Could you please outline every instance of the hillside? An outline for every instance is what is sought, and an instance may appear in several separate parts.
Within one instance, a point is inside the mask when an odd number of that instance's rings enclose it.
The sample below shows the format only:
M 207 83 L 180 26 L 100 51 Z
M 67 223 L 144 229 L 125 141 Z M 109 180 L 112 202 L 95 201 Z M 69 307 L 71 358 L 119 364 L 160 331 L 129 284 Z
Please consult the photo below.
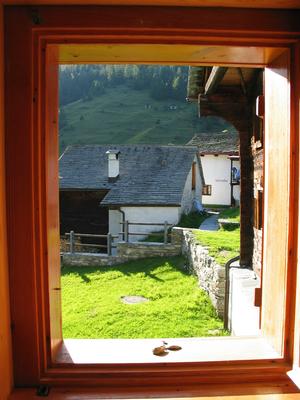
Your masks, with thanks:
M 64 106 L 60 111 L 61 126 L 60 133 L 60 143 L 61 149 L 70 144 L 135 144 L 139 143 L 158 144 L 185 144 L 198 132 L 212 132 L 221 131 L 229 127 L 221 120 L 213 117 L 199 119 L 197 115 L 197 105 L 172 99 L 154 100 L 147 90 L 135 90 L 125 85 L 119 85 L 115 87 L 106 89 L 104 94 L 88 99 L 82 99 Z

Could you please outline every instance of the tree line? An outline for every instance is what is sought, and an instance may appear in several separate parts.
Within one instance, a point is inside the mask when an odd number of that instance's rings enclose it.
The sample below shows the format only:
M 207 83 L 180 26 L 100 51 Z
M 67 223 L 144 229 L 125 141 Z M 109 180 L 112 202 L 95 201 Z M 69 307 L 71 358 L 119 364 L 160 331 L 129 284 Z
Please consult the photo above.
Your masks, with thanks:
M 149 94 L 153 99 L 158 100 L 172 99 L 185 101 L 188 75 L 188 67 L 180 66 L 116 65 L 73 65 L 67 66 L 65 65 L 60 67 L 60 74 L 59 85 L 60 105 L 63 106 L 67 104 L 81 99 L 86 100 L 90 100 L 95 97 L 103 95 L 108 88 L 112 88 L 121 85 L 126 85 L 132 89 L 139 90 L 147 90 Z

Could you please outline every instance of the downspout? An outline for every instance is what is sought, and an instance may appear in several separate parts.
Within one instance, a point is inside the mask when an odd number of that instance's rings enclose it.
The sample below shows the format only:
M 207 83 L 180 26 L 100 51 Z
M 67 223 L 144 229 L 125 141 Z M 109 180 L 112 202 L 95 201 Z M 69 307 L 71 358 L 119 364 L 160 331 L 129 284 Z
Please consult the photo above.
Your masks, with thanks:
M 124 228 L 125 224 L 124 226 L 125 222 L 125 212 L 120 208 L 118 209 L 120 213 L 121 213 L 123 218 L 122 219 L 123 224 L 122 225 L 122 239 L 124 242 L 125 238 Z
M 225 330 L 228 330 L 228 322 L 229 318 L 228 317 L 229 303 L 230 283 L 230 269 L 233 267 L 232 264 L 240 259 L 240 256 L 236 256 L 228 261 L 225 265 L 225 286 L 224 307 L 224 312 L 223 317 L 224 325 L 223 325 Z M 240 266 L 234 266 L 234 268 L 245 269 L 251 269 L 247 266 L 242 266 L 238 265 Z

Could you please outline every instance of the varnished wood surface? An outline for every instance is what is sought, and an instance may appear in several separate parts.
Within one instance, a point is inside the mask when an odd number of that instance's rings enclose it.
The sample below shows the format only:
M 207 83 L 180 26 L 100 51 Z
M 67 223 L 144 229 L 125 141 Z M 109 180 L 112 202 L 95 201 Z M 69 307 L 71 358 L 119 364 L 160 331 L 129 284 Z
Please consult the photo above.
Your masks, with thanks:
M 3 69 L 4 65 L 3 50 L 3 9 L 0 5 L 0 399 L 6 399 L 6 398 L 10 392 L 12 384 L 12 367 L 11 348 L 10 325 L 9 293 L 8 276 L 8 269 L 6 241 L 6 218 L 5 195 L 5 176 L 4 153 L 4 73 Z
M 32 144 L 33 136 L 32 116 L 34 112 L 33 105 L 35 101 L 31 75 L 31 66 L 32 46 L 26 15 L 23 14 L 18 22 L 24 26 L 23 32 L 10 31 L 12 25 L 7 26 L 5 40 L 5 45 L 11 50 L 9 56 L 6 54 L 5 74 L 6 88 L 5 98 L 6 150 L 6 178 L 8 231 L 8 254 L 10 281 L 10 301 L 13 326 L 12 336 L 13 354 L 14 383 L 33 384 L 38 383 L 38 376 L 43 358 L 40 353 L 39 340 L 45 340 L 43 333 L 43 324 L 37 304 L 42 304 L 43 297 L 38 298 L 38 292 L 43 289 L 38 283 L 38 277 L 42 272 L 40 266 L 46 250 L 41 255 L 40 248 L 43 244 L 43 227 L 39 225 L 39 218 L 42 211 L 36 204 L 40 197 L 38 190 L 41 178 L 43 175 L 38 166 L 39 153 L 37 144 L 34 149 Z M 32 169 L 38 171 L 38 177 L 33 177 Z M 19 48 L 15 44 L 19 42 L 23 44 Z M 22 236 L 15 235 L 18 229 Z M 11 131 L 16 133 L 13 135 L 6 134 Z M 38 320 L 40 324 L 38 332 Z
M 65 6 L 51 7 L 28 7 L 27 12 L 28 21 L 33 28 L 32 12 L 39 17 L 39 24 L 34 26 L 39 30 L 53 28 L 57 29 L 57 39 L 62 35 L 58 33 L 58 27 L 63 29 L 66 36 L 73 31 L 87 26 L 90 33 L 94 35 L 94 40 L 88 40 L 86 44 L 95 44 L 97 29 L 106 35 L 112 34 L 114 29 L 118 30 L 118 36 L 128 36 L 129 43 L 136 43 L 131 39 L 134 32 L 139 33 L 140 41 L 146 43 L 145 37 L 150 34 L 152 40 L 157 36 L 161 41 L 165 33 L 168 38 L 171 31 L 178 44 L 185 44 L 188 37 L 199 40 L 197 44 L 201 44 L 202 34 L 206 33 L 211 39 L 218 38 L 216 44 L 233 45 L 230 41 L 234 39 L 243 41 L 243 38 L 248 38 L 248 42 L 253 46 L 267 37 L 278 47 L 286 37 L 298 37 L 300 32 L 299 20 L 300 10 L 289 10 L 225 9 L 181 7 L 145 7 L 141 6 L 133 7 L 118 7 L 108 6 L 98 7 L 94 6 L 84 7 L 69 7 Z M 83 37 L 83 31 L 76 31 L 76 38 Z M 82 17 L 78 19 L 78 12 Z M 251 44 L 251 37 L 254 38 Z M 262 43 L 266 46 L 266 42 Z
M 142 62 L 144 64 L 156 64 L 185 65 L 188 60 L 189 65 L 224 65 L 237 66 L 241 65 L 250 67 L 255 66 L 264 67 L 279 56 L 284 50 L 279 47 L 261 47 L 253 46 L 250 48 L 236 45 L 231 47 L 230 53 L 227 46 L 205 45 L 206 46 L 193 44 L 185 45 L 177 45 L 177 50 L 175 53 L 172 45 L 164 44 L 116 44 L 112 43 L 106 44 L 67 44 L 68 38 L 65 39 L 66 44 L 58 46 L 59 60 L 60 64 L 72 64 L 76 63 L 89 64 L 102 63 L 109 64 L 130 63 L 137 64 Z M 158 42 L 165 39 L 160 38 L 155 38 L 152 36 L 151 41 Z M 108 38 L 103 40 L 110 41 L 114 41 L 115 39 Z M 224 64 L 224 56 L 227 60 Z M 78 42 L 85 39 L 81 38 Z
M 60 256 L 60 240 L 59 217 L 59 165 L 58 161 L 59 157 L 58 112 L 59 105 L 58 84 L 58 74 L 57 53 L 56 49 L 48 48 L 46 54 L 46 59 L 42 58 L 45 63 L 45 110 L 46 133 L 45 131 L 46 143 L 45 150 L 47 161 L 45 178 L 46 182 L 47 220 L 49 223 L 47 225 L 47 242 L 48 254 L 47 262 L 48 266 L 50 307 L 50 319 L 52 322 L 47 329 L 50 334 L 52 359 L 54 359 L 58 348 L 62 340 L 62 323 L 61 312 L 62 308 L 61 301 L 61 279 Z
M 290 200 L 289 192 L 292 184 L 289 174 L 290 168 L 290 121 L 289 110 L 290 106 L 289 65 L 289 52 L 279 58 L 265 70 L 265 138 L 264 142 L 265 154 L 264 193 L 265 197 L 264 206 L 264 250 L 262 293 L 262 329 L 266 336 L 270 338 L 278 353 L 283 352 L 287 295 L 287 267 L 289 232 L 289 213 L 287 213 L 284 204 L 288 207 Z M 275 317 L 270 318 L 271 314 Z
M 8 155 L 7 164 L 14 181 L 9 183 L 10 228 L 10 237 L 11 285 L 13 289 L 12 303 L 15 325 L 14 338 L 15 376 L 19 385 L 37 385 L 39 381 L 64 385 L 68 382 L 75 384 L 80 384 L 79 380 L 89 379 L 88 384 L 97 385 L 101 372 L 103 384 L 107 377 L 103 371 L 95 370 L 76 371 L 59 366 L 55 371 L 41 371 L 45 337 L 42 337 L 47 313 L 43 312 L 46 292 L 41 291 L 39 283 L 44 281 L 46 274 L 44 260 L 47 254 L 47 248 L 41 240 L 45 227 L 41 222 L 46 213 L 43 190 L 45 185 L 44 166 L 41 152 L 44 136 L 35 137 L 33 133 L 45 122 L 33 113 L 33 102 L 45 93 L 35 93 L 35 83 L 40 77 L 38 70 L 39 66 L 32 54 L 31 30 L 33 26 L 28 14 L 28 10 L 22 9 L 20 15 L 10 15 L 7 38 L 9 52 L 7 81 L 10 89 L 7 99 L 8 115 L 7 147 Z M 222 362 L 220 376 L 215 365 L 206 366 L 205 371 L 185 365 L 185 370 L 179 366 L 175 374 L 168 375 L 171 366 L 164 365 L 158 370 L 147 373 L 147 365 L 130 375 L 130 365 L 125 373 L 116 367 L 109 374 L 111 388 L 107 389 L 106 396 L 112 397 L 112 388 L 120 382 L 127 385 L 140 385 L 148 379 L 148 385 L 151 380 L 157 385 L 163 382 L 163 376 L 168 383 L 173 382 L 172 391 L 179 380 L 197 383 L 197 391 L 190 391 L 197 397 L 201 389 L 203 395 L 217 395 L 233 394 L 232 386 L 227 383 L 240 382 L 239 389 L 235 394 L 247 394 L 288 392 L 296 390 L 284 375 L 290 364 L 270 363 L 262 370 L 259 363 L 238 366 L 230 362 Z M 128 10 L 121 14 L 119 9 L 115 9 L 115 19 L 112 19 L 114 9 L 106 10 L 107 14 L 94 14 L 94 10 L 88 9 L 87 14 L 83 16 L 83 10 L 79 9 L 71 15 L 66 9 L 55 10 L 51 8 L 41 17 L 53 29 L 56 23 L 61 30 L 68 24 L 69 28 L 76 20 L 79 34 L 83 34 L 84 25 L 101 21 L 105 35 L 111 23 L 115 30 L 120 23 L 128 28 L 127 34 L 132 38 L 144 40 L 142 34 L 146 32 L 137 19 L 139 12 L 133 10 L 133 14 Z M 284 30 L 284 36 L 297 31 L 295 16 L 291 16 L 291 21 L 284 12 L 280 17 L 272 14 L 271 22 L 265 15 L 259 22 L 266 22 L 261 29 L 271 33 L 277 27 L 280 32 Z M 272 240 L 268 249 L 269 253 L 274 248 L 282 263 L 278 271 L 286 267 L 285 258 L 285 248 Z M 151 21 L 151 16 L 158 18 L 160 14 L 157 9 L 150 16 L 143 10 L 148 29 L 153 33 L 156 27 L 162 25 L 158 19 Z M 185 38 L 181 30 L 181 37 L 175 37 L 167 33 L 168 21 L 164 21 L 165 36 L 173 43 L 184 43 Z M 251 13 L 246 24 L 248 31 L 252 27 L 252 34 L 261 35 L 254 26 Z M 223 15 L 218 22 L 219 26 L 228 28 L 231 22 Z M 284 206 L 280 214 L 286 223 L 288 212 Z M 177 23 L 182 15 L 176 10 L 173 25 Z M 231 26 L 232 31 L 242 29 L 244 22 L 240 21 L 237 27 Z M 189 12 L 192 22 L 199 25 L 198 19 Z M 39 28 L 35 28 L 34 40 L 38 41 Z M 130 24 L 141 33 L 130 33 Z M 228 53 L 224 55 L 224 64 L 232 48 L 228 47 Z M 24 265 L 26 265 L 26 283 L 23 278 Z M 273 385 L 267 385 L 266 381 L 267 377 L 273 381 Z M 190 21 L 181 24 L 188 30 Z M 97 39 L 91 31 L 88 38 Z M 234 10 L 233 17 L 235 21 L 238 15 Z M 67 395 L 66 391 L 60 391 L 61 396 Z M 17 27 L 16 32 L 12 29 L 13 23 Z M 170 396 L 170 389 L 163 394 Z M 224 383 L 216 387 L 216 381 Z M 203 24 L 206 15 L 201 15 Z M 56 30 L 58 40 L 62 38 Z M 281 114 L 277 108 L 273 113 Z M 252 386 L 246 385 L 249 381 L 253 382 Z M 211 383 L 208 387 L 206 379 Z M 85 398 L 82 390 L 81 397 Z M 276 303 L 280 303 L 282 296 Z
M 299 42 L 295 49 L 295 55 L 293 64 L 294 66 L 293 71 L 293 78 L 297 82 L 296 86 L 292 88 L 293 100 L 292 105 L 294 112 L 294 116 L 292 121 L 296 132 L 299 136 L 300 128 L 300 78 L 299 80 L 300 72 L 300 44 Z M 296 305 L 295 316 L 295 329 L 293 333 L 294 341 L 293 355 L 294 359 L 294 364 L 296 368 L 300 368 L 300 275 L 299 271 L 295 278 L 294 283 L 295 286 L 291 288 L 294 294 L 293 299 Z M 298 183 L 300 174 L 299 155 L 299 143 L 296 144 L 292 142 L 292 149 L 296 149 L 297 155 L 295 158 L 295 168 L 297 172 L 295 179 Z M 298 231 L 298 237 L 296 237 L 297 243 L 293 250 L 293 254 L 297 248 L 296 256 L 300 254 L 300 236 Z M 298 222 L 300 217 L 300 211 L 299 192 L 294 194 L 298 200 Z M 300 188 L 295 185 L 295 191 L 300 190 Z M 298 77 L 296 80 L 294 77 Z M 299 221 L 298 224 L 299 227 Z
M 117 389 L 113 394 L 104 389 L 100 390 L 96 388 L 85 389 L 81 388 L 52 388 L 47 398 L 50 400 L 92 400 L 113 398 L 117 400 L 126 399 L 136 399 L 145 400 L 150 398 L 154 398 L 160 400 L 167 398 L 171 400 L 260 400 L 300 400 L 300 393 L 280 393 L 281 389 L 270 386 L 267 388 L 261 389 L 258 384 L 256 387 L 249 385 L 247 386 L 248 395 L 242 394 L 241 388 L 236 385 L 230 387 L 226 386 L 219 387 L 213 385 L 202 389 L 191 387 L 181 391 L 179 388 L 169 389 L 169 395 L 166 396 L 165 388 L 158 389 L 158 394 L 154 395 L 151 388 L 146 388 L 140 392 L 133 391 L 121 394 Z M 40 399 L 36 395 L 36 389 L 25 389 L 21 390 L 16 390 L 8 400 L 23 400 Z
M 24 5 L 30 5 L 41 4 L 45 5 L 52 4 L 82 4 L 87 5 L 87 4 L 110 5 L 142 5 L 175 6 L 184 6 L 207 7 L 230 7 L 253 8 L 264 8 L 287 9 L 299 9 L 300 7 L 299 0 L 88 0 L 88 2 L 84 0 L 4 0 L 3 3 L 9 5 L 13 4 Z

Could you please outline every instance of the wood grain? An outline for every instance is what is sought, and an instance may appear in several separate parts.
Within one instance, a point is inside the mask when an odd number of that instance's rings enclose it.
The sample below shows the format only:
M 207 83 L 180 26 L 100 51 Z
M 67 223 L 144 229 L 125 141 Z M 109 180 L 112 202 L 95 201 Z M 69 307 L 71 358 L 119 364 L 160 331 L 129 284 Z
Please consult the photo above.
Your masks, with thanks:
M 265 336 L 269 337 L 277 351 L 283 355 L 284 349 L 285 325 L 287 293 L 287 270 L 289 229 L 290 223 L 288 209 L 290 202 L 290 189 L 291 185 L 290 178 L 290 119 L 289 52 L 281 56 L 265 70 L 265 185 L 264 193 L 265 197 L 264 206 L 264 250 L 262 292 L 262 329 Z
M 183 6 L 206 7 L 223 7 L 258 8 L 294 9 L 300 9 L 299 0 L 263 0 L 265 1 L 257 0 L 143 0 L 143 5 L 154 6 Z M 40 4 L 47 5 L 52 4 L 56 5 L 61 4 L 87 4 L 82 0 L 4 0 L 3 3 L 9 5 L 15 4 L 22 5 L 31 5 Z M 107 5 L 140 5 L 142 0 L 89 0 L 88 4 Z
M 249 10 L 216 13 L 210 10 L 149 8 L 84 8 L 48 7 L 39 9 L 43 24 L 39 26 L 34 25 L 30 17 L 31 8 L 6 8 L 7 26 L 6 41 L 8 51 L 6 74 L 7 90 L 7 160 L 8 176 L 15 178 L 7 183 L 9 214 L 9 249 L 12 316 L 15 327 L 13 337 L 15 382 L 20 386 L 33 386 L 43 382 L 53 385 L 110 385 L 109 394 L 117 385 L 127 387 L 127 397 L 135 387 L 144 385 L 150 393 L 151 382 L 158 393 L 162 385 L 166 386 L 165 395 L 175 386 L 179 393 L 183 386 L 195 385 L 205 395 L 205 390 L 212 395 L 217 393 L 216 383 L 219 382 L 219 395 L 232 393 L 232 384 L 239 382 L 239 394 L 264 393 L 268 389 L 274 392 L 296 391 L 285 375 L 291 364 L 290 358 L 269 361 L 202 363 L 164 364 L 160 366 L 137 365 L 87 366 L 80 367 L 49 364 L 47 329 L 49 325 L 49 301 L 47 289 L 52 287 L 47 271 L 48 263 L 56 260 L 57 255 L 48 256 L 49 246 L 56 242 L 57 212 L 55 206 L 50 210 L 46 201 L 55 200 L 56 193 L 46 196 L 48 190 L 55 187 L 55 179 L 46 168 L 50 160 L 55 171 L 55 151 L 46 152 L 56 144 L 42 134 L 55 131 L 55 127 L 45 131 L 45 112 L 42 105 L 45 94 L 44 86 L 41 81 L 44 72 L 41 61 L 41 54 L 50 43 L 59 43 L 76 34 L 76 42 L 97 43 L 113 38 L 120 43 L 143 44 L 152 39 L 158 43 L 168 41 L 172 48 L 170 62 L 177 56 L 179 46 L 183 46 L 197 33 L 194 39 L 204 44 L 200 32 L 205 32 L 205 40 L 213 36 L 217 46 L 223 45 L 224 51 L 224 65 L 230 60 L 233 41 L 237 40 L 246 48 L 250 45 L 256 47 L 277 45 L 290 39 L 289 46 L 293 43 L 300 29 L 298 13 Z M 289 237 L 287 233 L 290 223 L 297 224 L 288 210 L 289 200 L 289 149 L 286 126 L 289 112 L 288 98 L 289 94 L 286 86 L 287 66 L 280 57 L 270 68 L 269 80 L 275 87 L 268 92 L 279 96 L 274 100 L 271 95 L 270 117 L 279 124 L 270 123 L 269 133 L 272 143 L 268 166 L 273 168 L 269 184 L 270 193 L 275 196 L 275 209 L 270 198 L 268 205 L 273 207 L 269 215 L 269 224 L 276 234 L 274 241 L 269 229 L 268 243 L 269 278 L 273 280 L 272 267 L 279 278 L 272 286 L 271 296 L 265 305 L 266 317 L 272 316 L 272 323 L 264 329 L 281 352 L 284 340 L 292 340 L 283 328 L 285 315 L 291 317 L 292 309 L 286 315 L 287 250 Z M 51 335 L 59 341 L 59 322 Z M 147 57 L 146 45 L 140 56 L 140 61 Z M 280 218 L 279 225 L 275 217 L 277 210 Z M 57 298 L 54 303 L 55 310 L 60 302 Z M 51 231 L 52 227 L 54 233 L 52 242 Z M 248 383 L 254 384 L 251 391 Z M 211 61 L 207 52 L 207 62 Z M 45 162 L 45 155 L 50 156 Z
M 299 178 L 300 174 L 299 153 L 300 113 L 300 81 L 298 78 L 300 75 L 300 43 L 299 43 L 293 47 L 292 61 L 291 80 L 297 83 L 291 88 L 292 98 L 291 108 L 292 114 L 292 119 L 291 123 L 292 129 L 291 145 L 294 169 L 295 170 L 294 183 L 294 189 L 292 201 L 294 202 L 294 206 L 298 208 L 298 213 L 296 217 L 298 221 L 298 230 L 299 228 L 299 218 L 300 214 L 299 209 L 300 206 L 299 201 Z M 288 288 L 288 290 L 291 295 L 290 308 L 295 308 L 295 313 L 291 313 L 295 318 L 291 321 L 292 325 L 287 328 L 291 330 L 290 336 L 294 339 L 294 343 L 291 344 L 291 357 L 294 361 L 293 367 L 299 370 L 300 364 L 300 282 L 299 263 L 295 266 L 300 253 L 300 240 L 299 231 L 295 232 L 291 232 L 291 236 L 294 237 L 294 241 L 290 246 L 291 251 L 290 252 L 292 259 L 293 257 L 294 273 L 293 278 Z
M 216 385 L 204 386 L 203 389 L 191 386 L 184 390 L 181 390 L 177 388 L 169 389 L 168 396 L 170 400 L 256 400 L 300 400 L 300 394 L 296 393 L 288 393 L 287 388 L 271 386 L 263 388 L 258 385 L 254 386 L 250 384 L 244 386 L 248 395 L 243 394 L 242 386 L 236 385 L 224 385 L 220 386 Z M 136 399 L 145 400 L 153 397 L 153 390 L 150 388 L 145 388 L 138 392 L 134 390 L 125 394 L 120 393 L 117 388 L 112 392 L 104 388 L 100 390 L 96 388 L 67 388 L 51 388 L 48 398 L 50 400 L 95 400 L 113 398 L 117 400 L 126 399 Z M 35 395 L 35 390 L 29 389 L 16 390 L 10 398 L 10 400 L 25 400 L 38 399 Z M 166 398 L 166 388 L 162 387 L 154 398 L 161 400 Z M 283 394 L 282 390 L 286 390 L 286 393 Z
M 0 89 L 0 173 L 0 399 L 6 398 L 10 393 L 12 386 L 12 361 L 11 346 L 10 323 L 9 289 L 8 278 L 7 240 L 6 235 L 6 212 L 5 189 L 4 138 L 4 69 L 3 46 L 3 7 L 0 5 Z
M 26 14 L 19 14 L 18 26 L 22 26 L 22 30 L 14 30 L 13 25 L 9 22 L 10 18 L 6 15 L 7 29 L 5 33 L 5 44 L 9 50 L 6 54 L 5 76 L 6 84 L 6 111 L 6 156 L 8 239 L 8 250 L 10 281 L 10 299 L 13 329 L 12 333 L 13 351 L 14 382 L 18 385 L 38 384 L 39 368 L 40 362 L 37 301 L 37 265 L 40 272 L 40 264 L 39 251 L 42 244 L 41 229 L 38 220 L 40 210 L 35 203 L 36 197 L 36 190 L 40 182 L 40 176 L 33 178 L 32 169 L 37 170 L 36 159 L 39 155 L 32 147 L 33 134 L 32 124 L 33 104 L 36 100 L 32 83 L 31 57 L 32 52 L 30 32 L 28 25 L 28 18 Z M 16 43 L 23 43 L 20 49 Z M 7 134 L 14 131 L 14 135 Z
M 263 48 L 253 46 L 249 48 L 236 45 L 231 47 L 229 53 L 228 46 L 206 45 L 193 44 L 177 45 L 177 51 L 175 54 L 173 47 L 167 44 L 116 44 L 112 43 L 115 39 L 107 39 L 103 38 L 103 40 L 109 40 L 110 44 L 68 44 L 68 39 L 65 39 L 65 45 L 59 45 L 59 62 L 63 64 L 68 64 L 81 63 L 86 64 L 105 63 L 110 64 L 129 63 L 158 64 L 184 65 L 188 61 L 189 65 L 217 65 L 238 66 L 242 65 L 248 67 L 255 66 L 264 67 L 283 52 L 283 49 L 279 47 L 272 47 Z M 151 41 L 158 42 L 162 42 L 161 38 L 154 39 L 152 35 Z M 224 64 L 224 57 L 226 61 Z
M 49 284 L 48 288 L 49 292 L 49 309 L 51 325 L 48 329 L 50 336 L 51 359 L 54 360 L 58 349 L 62 342 L 61 293 L 61 280 L 60 251 L 59 204 L 59 165 L 58 161 L 59 157 L 58 130 L 58 102 L 59 98 L 58 91 L 58 55 L 55 48 L 49 47 L 46 52 L 45 75 L 45 117 L 46 126 L 45 135 L 46 141 L 45 145 L 46 171 L 46 187 L 47 219 L 47 228 L 48 268 Z

